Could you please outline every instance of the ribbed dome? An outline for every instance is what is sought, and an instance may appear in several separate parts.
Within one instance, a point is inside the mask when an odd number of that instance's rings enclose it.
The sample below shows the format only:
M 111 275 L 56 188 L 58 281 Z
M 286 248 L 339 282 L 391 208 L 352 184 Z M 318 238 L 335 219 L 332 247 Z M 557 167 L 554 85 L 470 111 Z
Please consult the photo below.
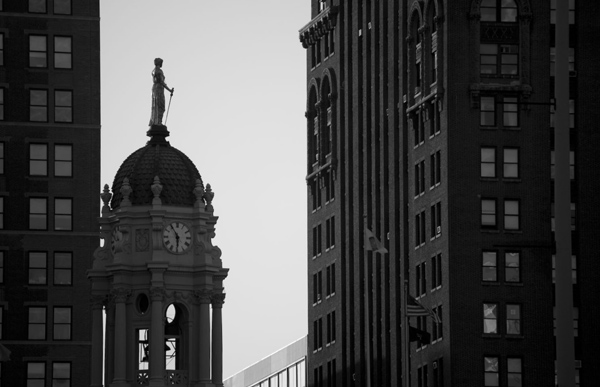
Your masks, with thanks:
M 123 197 L 120 191 L 125 178 L 128 178 L 132 191 L 129 197 L 132 205 L 151 205 L 154 195 L 151 189 L 155 176 L 159 177 L 162 190 L 160 197 L 163 204 L 171 205 L 192 206 L 196 199 L 193 192 L 196 185 L 196 179 L 202 182 L 200 174 L 191 160 L 182 152 L 171 146 L 165 139 L 169 134 L 165 126 L 153 126 L 147 133 L 152 138 L 145 146 L 132 153 L 122 164 L 115 177 L 112 187 L 113 196 L 110 205 L 114 209 L 119 207 Z

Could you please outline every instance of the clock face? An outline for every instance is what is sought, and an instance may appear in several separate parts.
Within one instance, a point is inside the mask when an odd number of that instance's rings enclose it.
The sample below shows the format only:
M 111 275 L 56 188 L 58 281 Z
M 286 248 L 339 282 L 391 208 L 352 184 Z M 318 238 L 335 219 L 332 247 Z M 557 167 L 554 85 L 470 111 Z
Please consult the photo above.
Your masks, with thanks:
M 184 224 L 180 222 L 173 222 L 166 226 L 163 232 L 163 244 L 170 252 L 175 253 L 181 253 L 187 251 L 191 244 L 191 234 L 189 228 Z
M 119 226 L 114 227 L 114 228 L 112 232 L 111 241 L 111 250 L 114 256 L 115 253 L 116 255 L 117 249 L 121 243 L 123 238 L 123 234 L 121 231 Z

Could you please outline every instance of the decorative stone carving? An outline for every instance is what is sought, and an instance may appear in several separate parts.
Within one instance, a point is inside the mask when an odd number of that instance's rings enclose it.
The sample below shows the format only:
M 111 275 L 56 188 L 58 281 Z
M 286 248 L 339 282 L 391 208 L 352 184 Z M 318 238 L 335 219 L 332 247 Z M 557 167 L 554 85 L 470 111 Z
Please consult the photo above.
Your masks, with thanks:
M 221 291 L 216 291 L 211 294 L 211 302 L 213 307 L 222 307 L 223 303 L 224 305 L 225 294 L 220 292 Z
M 112 296 L 114 297 L 114 301 L 117 303 L 125 303 L 131 294 L 131 290 L 130 289 L 122 288 L 116 288 L 111 291 Z
M 201 206 L 204 202 L 204 196 L 205 192 L 204 188 L 200 179 L 196 179 L 196 184 L 192 194 L 194 194 L 196 198 L 195 207 L 200 208 L 201 208 Z
M 93 296 L 90 298 L 90 302 L 92 306 L 92 309 L 99 309 L 103 308 L 106 304 L 107 303 L 107 299 L 106 296 Z
M 132 189 L 129 183 L 129 179 L 127 177 L 123 179 L 123 180 L 120 192 L 122 196 L 122 200 L 120 206 L 122 207 L 126 207 L 131 205 L 131 201 L 130 201 L 129 197 L 132 192 Z
M 210 254 L 213 260 L 219 260 L 222 254 L 222 253 L 221 249 L 217 246 L 213 246 L 210 252 Z
M 151 184 L 151 189 L 154 195 L 152 202 L 153 205 L 158 205 L 162 204 L 160 197 L 163 187 L 160 183 L 160 180 L 158 176 L 155 176 L 154 179 L 152 186 Z
M 213 206 L 212 205 L 212 201 L 214 197 L 214 192 L 213 192 L 210 184 L 208 184 L 207 183 L 205 192 L 203 196 L 206 203 L 205 210 L 209 212 L 213 212 L 214 210 Z
M 203 254 L 205 252 L 206 248 L 204 244 L 201 239 L 200 233 L 198 233 L 196 237 L 196 238 L 194 246 L 194 255 L 199 256 Z
M 110 208 L 109 203 L 112 197 L 112 193 L 110 193 L 108 184 L 105 184 L 104 187 L 103 191 L 100 195 L 101 199 L 103 202 L 102 212 L 103 216 L 108 213 L 110 212 Z
M 166 297 L 166 292 L 164 288 L 160 287 L 152 287 L 150 290 L 150 297 L 152 301 L 163 301 Z
M 148 251 L 149 247 L 150 234 L 149 229 L 136 229 L 136 251 L 141 252 L 143 252 Z
M 195 291 L 194 290 L 194 295 L 199 303 L 210 303 L 211 301 L 212 291 L 208 289 L 203 289 Z

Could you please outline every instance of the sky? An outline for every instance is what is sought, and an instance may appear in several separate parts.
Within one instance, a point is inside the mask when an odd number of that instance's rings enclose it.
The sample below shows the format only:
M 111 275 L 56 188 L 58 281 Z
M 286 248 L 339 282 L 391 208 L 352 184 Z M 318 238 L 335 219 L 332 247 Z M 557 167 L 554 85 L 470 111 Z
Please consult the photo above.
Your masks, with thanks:
M 163 69 L 168 86 L 175 88 L 167 120 L 170 144 L 185 153 L 196 165 L 205 184 L 210 183 L 215 194 L 213 205 L 219 218 L 213 244 L 221 247 L 223 265 L 231 270 L 224 283 L 226 296 L 223 309 L 224 377 L 229 377 L 307 334 L 306 213 L 306 122 L 304 116 L 306 101 L 306 54 L 298 39 L 298 30 L 310 20 L 310 2 L 306 0 L 239 0 L 219 1 L 197 0 L 101 0 L 101 34 L 102 154 L 101 184 L 111 185 L 121 163 L 132 153 L 145 145 L 150 115 L 153 61 L 157 56 L 164 60 Z

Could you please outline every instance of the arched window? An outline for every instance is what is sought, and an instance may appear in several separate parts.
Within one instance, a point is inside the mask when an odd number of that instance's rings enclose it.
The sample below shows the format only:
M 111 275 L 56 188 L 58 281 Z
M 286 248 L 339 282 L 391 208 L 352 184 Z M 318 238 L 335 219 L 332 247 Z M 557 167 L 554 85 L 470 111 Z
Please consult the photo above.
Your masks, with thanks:
M 481 0 L 481 22 L 517 22 L 518 8 L 515 0 Z
M 322 155 L 322 163 L 324 163 L 326 159 L 327 155 L 331 154 L 332 146 L 332 119 L 331 90 L 329 79 L 325 78 L 322 89 L 322 93 L 323 109 L 322 108 L 323 119 L 321 139 Z
M 312 172 L 313 165 L 319 161 L 319 118 L 317 112 L 317 96 L 316 85 L 310 88 L 308 100 L 307 113 L 307 126 L 309 140 L 308 149 L 308 172 Z
M 409 25 L 410 30 L 409 41 L 409 61 L 410 65 L 409 72 L 409 78 L 413 91 L 413 95 L 416 95 L 420 93 L 422 88 L 423 72 L 423 55 L 421 33 L 419 30 L 422 24 L 421 21 L 420 12 L 415 9 L 412 14 Z

